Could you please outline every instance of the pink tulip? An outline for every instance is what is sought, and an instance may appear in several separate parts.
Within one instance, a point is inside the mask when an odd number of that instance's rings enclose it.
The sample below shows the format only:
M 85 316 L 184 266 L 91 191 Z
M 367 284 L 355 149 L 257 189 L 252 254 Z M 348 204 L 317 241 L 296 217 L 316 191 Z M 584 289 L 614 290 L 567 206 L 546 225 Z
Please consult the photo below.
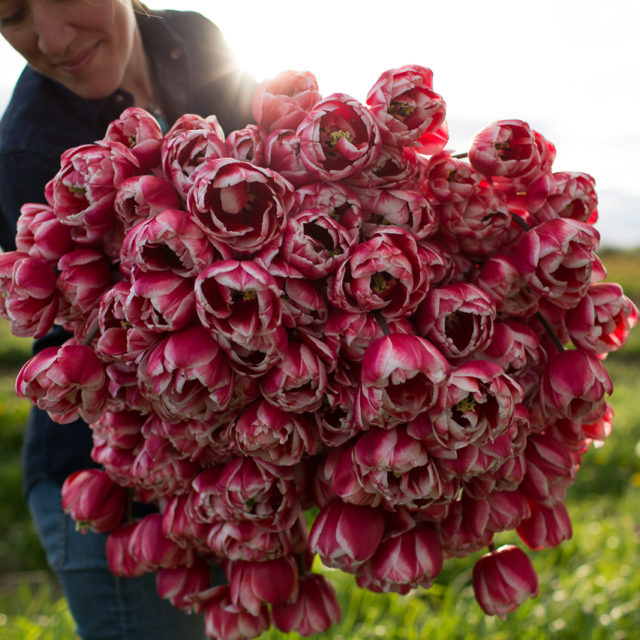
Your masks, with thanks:
M 354 443 L 347 442 L 341 447 L 329 450 L 325 458 L 318 461 L 318 465 L 316 469 L 316 477 L 313 481 L 313 496 L 320 506 L 325 506 L 338 496 L 343 502 L 359 506 L 378 507 L 383 504 L 383 496 L 370 486 L 368 492 L 362 483 L 353 460 Z
M 442 550 L 437 534 L 430 526 L 419 525 L 406 532 L 393 536 L 382 542 L 373 556 L 358 572 L 358 585 L 378 592 L 399 591 L 403 593 L 405 589 L 418 587 L 431 588 L 433 579 L 441 572 L 443 561 Z
M 123 409 L 118 411 L 112 410 L 105 411 L 91 426 L 94 432 L 107 442 L 109 446 L 132 450 L 137 450 L 143 444 L 143 438 L 141 430 L 147 416 L 133 410 Z
M 260 378 L 282 360 L 288 348 L 288 337 L 284 327 L 280 326 L 270 333 L 254 336 L 249 341 L 228 339 L 222 334 L 217 335 L 217 341 L 227 357 L 230 367 L 241 376 L 248 376 L 254 378 Z
M 198 443 L 204 445 L 213 455 L 217 453 L 225 458 L 225 448 L 232 448 L 232 443 L 225 439 L 226 430 L 224 427 L 237 418 L 244 409 L 254 401 L 260 398 L 260 392 L 257 379 L 246 375 L 240 376 L 234 376 L 233 394 L 227 408 L 221 413 L 216 413 L 216 423 L 197 422 L 191 424 L 191 432 Z M 229 452 L 226 456 L 228 460 L 236 452 Z
M 348 185 L 360 193 L 365 193 L 369 189 L 414 189 L 421 183 L 426 165 L 424 157 L 419 155 L 413 147 L 399 147 L 381 144 L 378 155 L 362 169 L 344 180 Z
M 282 318 L 282 324 L 289 329 L 297 328 L 319 337 L 321 336 L 328 316 L 328 306 L 325 298 L 314 284 L 306 279 L 295 269 L 289 265 L 279 260 L 275 260 L 269 267 L 269 271 L 275 278 L 281 292 Z
M 488 502 L 481 500 L 472 500 L 463 493 L 461 500 L 452 502 L 446 516 L 441 520 L 438 530 L 442 547 L 445 557 L 464 557 L 483 548 L 491 543 L 493 538 L 493 532 L 487 526 L 489 519 L 490 508 Z
M 416 146 L 423 153 L 430 155 L 441 149 L 446 144 L 448 137 L 442 132 L 446 110 L 444 101 L 440 95 L 433 91 L 432 74 L 431 70 L 417 65 L 406 65 L 401 67 L 384 72 L 369 91 L 367 97 L 367 102 L 380 129 L 382 137 L 387 144 L 398 146 Z
M 458 359 L 468 357 L 488 346 L 492 336 L 496 310 L 489 296 L 478 287 L 468 282 L 458 282 L 432 289 L 418 309 L 416 320 L 417 332 L 433 343 L 447 358 Z
M 104 139 L 120 143 L 130 148 L 133 154 L 138 161 L 140 173 L 150 172 L 160 164 L 160 151 L 162 136 L 162 130 L 156 119 L 147 110 L 137 107 L 129 107 L 122 112 L 119 118 L 109 123 L 105 134 Z
M 344 228 L 348 230 L 352 237 L 357 238 L 362 224 L 362 214 L 361 205 L 356 193 L 341 182 L 314 182 L 298 188 L 295 195 L 295 204 L 292 210 L 291 214 L 308 209 L 319 208 L 325 211 Z
M 225 134 L 216 116 L 212 115 L 204 117 L 191 113 L 187 113 L 180 116 L 171 127 L 165 136 L 167 139 L 181 131 L 202 130 L 212 132 L 219 138 L 225 140 Z
M 281 321 L 282 308 L 280 298 L 281 292 L 274 277 L 257 262 L 249 260 L 240 261 L 228 260 L 215 262 L 201 271 L 195 282 L 196 305 L 199 318 L 204 326 L 230 340 L 250 345 L 254 337 L 266 336 L 276 331 Z
M 589 288 L 586 294 L 575 308 L 568 310 L 566 316 L 566 325 L 572 340 L 575 345 L 596 355 L 606 353 L 620 349 L 627 341 L 631 329 L 637 325 L 639 313 L 637 307 L 623 292 L 621 287 L 614 283 L 594 283 Z
M 80 244 L 100 245 L 104 236 L 111 230 L 115 223 L 113 208 L 116 191 L 122 182 L 138 172 L 138 161 L 129 149 L 120 143 L 107 141 L 84 145 L 67 150 L 61 155 L 61 168 L 52 181 L 52 203 L 56 217 L 71 227 L 71 237 Z
M 501 367 L 487 361 L 476 360 L 466 362 L 451 372 L 448 384 L 441 395 L 438 402 L 429 414 L 433 424 L 435 438 L 444 448 L 456 450 L 468 444 L 479 446 L 492 442 L 509 429 L 513 420 L 516 406 L 523 398 L 522 389 L 515 381 L 504 373 Z
M 338 267 L 348 256 L 355 243 L 354 239 L 344 227 L 320 208 L 302 210 L 288 219 L 283 231 L 282 242 L 280 253 L 285 262 L 299 271 L 304 278 L 315 280 L 323 278 L 334 272 Z
M 581 460 L 581 452 L 572 450 L 550 430 L 542 434 L 533 434 L 529 436 L 525 454 L 527 472 L 519 489 L 530 499 L 541 503 L 552 504 L 559 499 L 563 500 L 568 487 L 574 483 Z M 578 435 L 582 441 L 582 431 L 578 429 Z
M 162 168 L 164 177 L 170 180 L 183 202 L 186 202 L 188 193 L 193 184 L 195 171 L 199 168 L 202 163 L 227 156 L 227 152 L 224 135 L 220 135 L 222 132 L 216 128 L 205 127 L 193 129 L 180 129 L 172 128 L 163 138 L 161 150 Z
M 515 491 L 520 485 L 526 473 L 526 458 L 522 452 L 502 462 L 495 470 L 490 472 L 491 475 L 495 481 L 494 487 L 496 491 Z
M 481 353 L 481 358 L 497 363 L 510 375 L 515 376 L 519 373 L 524 371 L 530 366 L 539 365 L 543 358 L 540 346 L 540 341 L 535 333 L 529 326 L 514 320 L 494 323 L 494 328 L 492 340 Z
M 112 412 L 132 411 L 141 415 L 145 415 L 152 411 L 149 401 L 141 394 L 138 384 L 137 373 L 137 367 L 134 362 L 124 361 L 117 361 L 106 364 L 106 372 L 108 380 L 108 397 L 105 410 Z M 106 361 L 95 345 L 96 352 L 103 361 Z
M 355 419 L 362 428 L 372 425 L 388 429 L 397 424 L 409 421 L 420 413 L 429 409 L 435 404 L 440 389 L 447 383 L 451 368 L 445 357 L 428 341 L 418 336 L 401 334 L 391 334 L 377 339 L 367 348 L 362 361 L 360 383 L 355 400 Z
M 392 319 L 404 317 L 411 315 L 426 295 L 428 290 L 428 275 L 415 239 L 409 232 L 396 227 L 388 227 L 377 230 L 372 238 L 356 246 L 347 260 L 340 265 L 334 277 L 330 278 L 327 292 L 330 302 L 335 306 L 345 311 L 360 313 L 367 311 L 379 311 L 385 318 Z
M 164 211 L 135 225 L 125 236 L 120 254 L 120 270 L 127 275 L 133 273 L 134 278 L 143 273 L 154 271 L 171 271 L 183 277 L 195 277 L 203 268 L 214 260 L 215 250 L 202 231 L 190 218 L 186 212 L 175 209 L 165 209 Z
M 597 195 L 595 191 L 595 181 L 593 177 L 585 173 L 575 172 L 558 172 L 556 173 L 544 173 L 529 185 L 527 191 L 527 210 L 532 221 L 536 224 L 559 217 L 564 217 L 593 224 L 597 221 Z
M 194 183 L 189 193 L 187 209 L 210 239 L 227 245 L 240 255 L 252 255 L 280 236 L 285 218 L 293 203 L 293 186 L 274 171 L 230 158 L 222 158 L 202 163 L 194 177 Z
M 313 454 L 316 448 L 314 440 L 314 436 L 309 419 L 305 414 L 300 414 L 282 411 L 262 399 L 250 405 L 229 427 L 232 436 L 240 451 L 245 455 L 255 456 L 279 465 L 292 465 L 298 463 L 304 455 Z
M 349 312 L 336 309 L 332 309 L 323 331 L 325 342 L 340 355 L 348 360 L 355 362 L 361 362 L 366 351 L 373 342 L 385 335 L 385 331 L 376 316 L 372 313 L 365 313 Z M 391 320 L 386 324 L 392 334 L 411 334 L 415 331 L 410 321 L 404 317 L 396 320 Z
M 286 70 L 260 83 L 254 94 L 253 103 L 253 116 L 258 124 L 267 131 L 273 131 L 277 129 L 295 129 L 300 123 L 307 113 L 321 98 L 316 77 L 310 71 L 300 71 Z
M 566 508 L 563 502 L 557 502 L 550 506 L 531 501 L 530 505 L 532 513 L 530 517 L 522 521 L 516 529 L 517 533 L 527 546 L 533 550 L 538 550 L 544 548 L 552 548 L 572 537 L 572 525 Z
M 178 209 L 182 206 L 182 202 L 171 182 L 159 176 L 145 174 L 134 176 L 125 180 L 119 185 L 114 202 L 114 212 L 121 222 L 125 233 L 132 227 L 143 220 L 154 217 L 166 209 Z
M 489 615 L 498 615 L 501 619 L 506 619 L 506 615 L 517 608 L 521 604 L 530 597 L 537 597 L 539 590 L 537 575 L 530 560 L 524 552 L 514 545 L 505 545 L 485 555 L 476 562 L 473 571 L 473 584 L 475 597 L 485 613 Z
M 193 481 L 193 487 L 196 493 L 193 499 L 193 516 L 203 522 L 211 522 L 217 519 L 238 520 L 246 520 L 257 524 L 267 530 L 278 531 L 289 529 L 296 521 L 300 512 L 300 505 L 296 488 L 296 473 L 293 468 L 274 465 L 265 461 L 248 457 L 236 457 L 226 464 L 202 471 Z
M 435 200 L 440 203 L 461 203 L 467 201 L 479 191 L 482 178 L 467 161 L 452 157 L 449 152 L 444 151 L 430 157 L 422 189 Z
M 521 521 L 531 516 L 531 509 L 528 501 L 522 491 L 494 491 L 488 494 L 485 499 L 488 504 L 489 509 L 486 527 L 489 531 L 495 532 L 515 529 L 519 525 Z
M 103 293 L 109 289 L 113 282 L 110 260 L 101 252 L 91 249 L 78 249 L 64 255 L 58 262 L 58 268 L 60 272 L 58 278 L 58 288 L 66 304 L 61 305 L 57 320 L 59 324 L 71 326 L 79 321 L 98 305 Z
M 319 441 L 330 447 L 339 447 L 361 430 L 354 418 L 354 404 L 357 385 L 353 372 L 345 365 L 339 361 L 336 369 L 329 374 L 323 402 L 320 408 L 312 414 L 316 429 L 316 436 Z
M 472 257 L 485 258 L 493 255 L 511 244 L 521 232 L 518 228 L 512 226 L 512 215 L 506 201 L 490 188 L 480 188 L 467 200 L 460 202 L 437 204 L 436 211 L 440 222 L 438 238 L 447 242 L 455 250 Z
M 298 598 L 292 603 L 277 604 L 271 607 L 271 615 L 274 626 L 285 633 L 293 631 L 303 636 L 308 636 L 327 631 L 334 624 L 340 621 L 340 608 L 333 587 L 327 578 L 319 574 L 306 574 L 300 577 Z
M 180 276 L 171 271 L 151 271 L 138 276 L 132 285 L 124 303 L 127 322 L 135 328 L 143 331 L 149 331 L 158 333 L 178 331 L 193 323 L 196 318 L 196 305 L 193 279 Z
M 209 550 L 205 542 L 210 524 L 197 521 L 191 516 L 190 503 L 193 493 L 168 497 L 162 513 L 162 532 L 168 539 L 185 548 L 191 547 L 197 550 L 199 554 L 207 555 Z
M 324 507 L 316 517 L 309 534 L 309 548 L 314 553 L 318 553 L 323 563 L 330 567 L 350 569 L 360 565 L 373 556 L 381 541 L 384 531 L 384 519 L 382 512 L 368 507 L 346 504 L 337 498 Z
M 213 523 L 208 532 L 206 539 L 207 544 L 211 550 L 223 557 L 233 560 L 240 560 L 248 562 L 260 562 L 266 559 L 273 559 L 282 557 L 290 554 L 303 553 L 307 545 L 307 533 L 306 526 L 301 515 L 291 528 L 280 531 L 271 531 L 263 528 L 254 522 L 246 520 L 223 520 Z
M 120 359 L 125 362 L 132 362 L 136 360 L 159 339 L 158 332 L 133 327 L 127 318 L 127 299 L 130 293 L 131 287 L 129 282 L 124 280 L 117 283 L 103 294 L 99 304 L 98 313 L 98 318 L 100 333 L 96 347 L 96 352 L 103 358 L 109 360 Z
M 455 495 L 459 487 L 457 480 L 446 481 L 420 441 L 408 434 L 406 428 L 398 427 L 394 429 L 370 429 L 359 436 L 353 449 L 352 464 L 359 483 L 366 492 L 380 496 L 391 509 L 400 506 L 417 510 L 436 501 L 448 501 Z
M 17 251 L 23 252 L 46 261 L 55 262 L 63 255 L 75 248 L 70 233 L 70 227 L 61 223 L 55 215 L 51 206 L 46 204 L 26 203 L 20 209 L 20 215 L 17 222 L 17 232 L 15 240 Z
M 599 234 L 594 228 L 585 223 L 565 218 L 557 218 L 541 224 L 527 232 L 518 246 L 515 253 L 517 267 L 524 278 L 533 289 L 559 307 L 566 310 L 575 307 L 587 292 L 592 282 L 604 278 L 604 269 L 599 259 L 594 252 L 598 246 Z
M 227 584 L 210 590 L 204 601 L 205 630 L 207 637 L 225 640 L 243 640 L 251 638 L 256 638 L 269 628 L 270 624 L 268 609 L 265 605 L 260 609 L 257 615 L 253 615 L 241 607 L 232 603 L 230 595 L 230 588 Z
M 364 238 L 370 238 L 376 230 L 385 225 L 390 225 L 401 228 L 411 233 L 418 240 L 423 240 L 431 236 L 436 232 L 439 222 L 435 210 L 427 198 L 419 192 L 411 189 L 369 189 L 361 194 L 363 209 L 367 212 L 363 226 Z
M 613 410 L 607 403 L 604 414 L 601 418 L 587 424 L 581 421 L 581 427 L 586 437 L 594 441 L 596 447 L 601 446 L 612 431 Z
M 130 554 L 146 572 L 154 571 L 161 568 L 166 569 L 172 569 L 193 564 L 192 552 L 181 547 L 164 535 L 162 529 L 162 514 L 154 513 L 145 516 L 136 523 L 131 532 L 128 544 Z
M 249 124 L 241 129 L 230 132 L 226 139 L 227 155 L 241 161 L 246 161 L 259 166 L 272 166 L 268 163 L 264 163 L 264 141 L 265 135 L 263 129 L 254 124 Z
M 135 455 L 132 449 L 119 447 L 117 443 L 111 444 L 108 437 L 103 437 L 99 427 L 93 434 L 93 447 L 91 451 L 91 457 L 93 461 L 102 466 L 111 478 L 121 486 L 134 489 L 134 499 L 144 500 L 145 496 L 140 492 L 136 490 L 134 481 L 131 477 L 131 467 L 135 459 Z
M 258 562 L 233 561 L 228 566 L 227 572 L 230 583 L 230 593 L 232 602 L 252 614 L 257 615 L 264 604 L 282 604 L 295 602 L 298 596 L 299 580 L 296 559 L 292 556 L 287 556 L 280 558 Z
M 204 328 L 198 325 L 193 325 L 182 330 L 171 333 L 146 352 L 140 363 L 138 375 L 142 393 L 151 401 L 157 413 L 167 420 L 182 420 L 186 418 L 206 420 L 216 412 L 222 410 L 229 404 L 233 391 L 233 376 L 223 354 L 215 341 Z
M 474 279 L 474 283 L 489 295 L 495 305 L 498 312 L 502 312 L 514 317 L 530 317 L 538 310 L 539 293 L 529 287 L 519 270 L 515 258 L 501 254 L 497 254 L 487 259 L 481 267 Z
M 168 600 L 175 606 L 190 613 L 201 612 L 201 605 L 197 596 L 209 588 L 211 584 L 211 569 L 208 563 L 200 558 L 196 557 L 193 564 L 189 567 L 182 567 L 157 570 L 156 579 L 156 588 L 160 597 Z
M 110 532 L 107 538 L 106 545 L 106 557 L 110 571 L 116 576 L 131 577 L 136 577 L 148 572 L 144 566 L 137 558 L 133 556 L 130 546 L 131 537 L 137 526 L 137 522 L 119 526 Z
M 327 382 L 327 368 L 331 363 L 333 354 L 329 348 L 319 341 L 309 344 L 303 341 L 291 340 L 280 362 L 276 363 L 260 380 L 260 389 L 265 399 L 274 406 L 286 411 L 290 411 L 298 413 L 317 410 L 321 405 Z
M 203 431 L 214 431 L 215 427 L 197 420 L 185 420 L 177 422 L 172 422 L 164 420 L 151 412 L 142 426 L 141 430 L 145 438 L 149 439 L 158 437 L 170 444 L 173 449 L 172 454 L 175 458 L 197 462 L 206 447 L 206 439 L 203 435 Z M 161 449 L 165 446 L 158 443 Z
M 492 181 L 494 188 L 502 193 L 511 207 L 515 210 L 519 210 L 524 216 L 528 217 L 527 209 L 528 193 L 540 177 L 552 174 L 552 167 L 556 154 L 555 146 L 540 133 L 532 129 L 532 132 L 538 155 L 538 161 L 532 163 L 528 170 L 515 176 L 493 176 Z M 534 188 L 532 193 L 538 190 Z
M 0 254 L 0 317 L 9 320 L 11 331 L 14 335 L 24 337 L 29 336 L 39 338 L 43 336 L 51 329 L 59 307 L 59 296 L 56 286 L 56 275 L 52 264 L 40 258 L 31 256 L 20 251 L 12 251 Z
M 62 509 L 76 521 L 76 528 L 84 533 L 88 530 L 100 533 L 108 531 L 119 525 L 124 516 L 126 507 L 126 490 L 115 483 L 104 471 L 97 469 L 85 469 L 74 472 L 66 479 L 62 488 Z
M 342 93 L 335 93 L 317 102 L 297 128 L 296 133 L 300 140 L 300 153 L 303 164 L 320 180 L 331 181 L 342 180 L 362 169 L 375 159 L 379 151 L 380 135 L 378 127 L 368 109 L 354 98 Z
M 540 164 L 540 158 L 533 132 L 528 124 L 520 120 L 504 120 L 495 122 L 478 133 L 472 142 L 469 152 L 469 160 L 474 169 L 488 176 L 503 176 L 512 177 L 524 174 Z
M 186 493 L 190 490 L 191 482 L 200 470 L 200 465 L 196 462 L 185 458 L 171 444 L 168 440 L 160 435 L 153 434 L 146 437 L 143 445 L 137 453 L 131 465 L 130 474 L 134 480 L 137 488 L 141 489 L 159 498 Z
M 267 137 L 264 144 L 264 165 L 275 171 L 295 187 L 300 187 L 313 182 L 318 178 L 303 164 L 300 154 L 300 140 L 295 131 L 290 129 L 274 129 Z
M 34 405 L 48 412 L 53 421 L 60 423 L 70 423 L 80 418 L 90 423 L 99 417 L 107 400 L 106 377 L 104 367 L 90 347 L 82 345 L 66 344 L 60 347 L 48 347 L 39 352 L 24 365 L 18 374 L 15 386 L 16 393 L 20 396 L 28 398 Z
M 583 350 L 575 349 L 556 353 L 547 363 L 540 382 L 540 397 L 545 415 L 552 418 L 580 419 L 590 421 L 601 417 L 605 409 L 605 394 L 611 394 L 613 387 L 610 377 L 599 359 Z

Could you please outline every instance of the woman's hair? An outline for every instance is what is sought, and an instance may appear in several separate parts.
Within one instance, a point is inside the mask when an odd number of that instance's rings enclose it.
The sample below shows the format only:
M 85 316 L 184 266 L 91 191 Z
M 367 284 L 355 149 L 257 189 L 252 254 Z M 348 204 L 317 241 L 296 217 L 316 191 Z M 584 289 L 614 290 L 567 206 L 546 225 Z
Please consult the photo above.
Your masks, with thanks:
M 148 7 L 139 0 L 132 0 L 132 4 L 135 12 L 140 13 L 145 15 L 149 15 L 151 13 Z

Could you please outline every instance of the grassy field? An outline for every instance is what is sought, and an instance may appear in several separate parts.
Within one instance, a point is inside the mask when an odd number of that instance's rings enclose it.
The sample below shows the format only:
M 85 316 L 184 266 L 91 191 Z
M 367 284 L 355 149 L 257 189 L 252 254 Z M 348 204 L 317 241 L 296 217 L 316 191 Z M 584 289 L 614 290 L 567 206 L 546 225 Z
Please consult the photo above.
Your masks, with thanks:
M 606 365 L 616 388 L 610 402 L 615 412 L 614 431 L 604 447 L 590 449 L 584 457 L 576 484 L 570 489 L 567 501 L 575 535 L 557 548 L 530 555 L 540 577 L 540 597 L 526 603 L 505 621 L 485 616 L 475 602 L 470 584 L 473 557 L 447 564 L 431 590 L 418 590 L 407 596 L 377 595 L 354 588 L 351 577 L 330 571 L 338 592 L 343 618 L 341 624 L 322 637 L 337 639 L 388 639 L 409 640 L 421 638 L 473 640 L 484 637 L 497 640 L 546 638 L 574 640 L 637 640 L 640 636 L 640 413 L 637 402 L 640 385 L 640 329 L 635 331 L 625 349 L 607 358 Z M 46 569 L 46 564 L 21 498 L 19 451 L 28 405 L 12 395 L 14 375 L 29 353 L 29 341 L 14 339 L 4 323 L 0 323 L 0 566 L 0 636 L 4 639 L 74 639 L 73 625 L 65 603 Z M 640 251 L 602 252 L 611 280 L 621 283 L 629 296 L 640 303 Z M 497 538 L 496 543 L 519 542 L 515 533 L 504 533 Z M 263 640 L 290 637 L 273 631 L 264 634 Z

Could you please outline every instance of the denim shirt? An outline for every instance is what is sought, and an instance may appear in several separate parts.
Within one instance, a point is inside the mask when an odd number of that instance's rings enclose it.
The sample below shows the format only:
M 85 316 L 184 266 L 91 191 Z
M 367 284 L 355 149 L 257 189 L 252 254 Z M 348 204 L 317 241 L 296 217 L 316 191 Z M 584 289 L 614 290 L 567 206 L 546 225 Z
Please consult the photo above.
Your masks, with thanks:
M 78 97 L 64 87 L 27 67 L 20 76 L 11 100 L 0 123 L 0 246 L 6 251 L 15 249 L 15 235 L 20 206 L 27 202 L 44 202 L 44 186 L 60 168 L 60 155 L 65 149 L 94 141 L 103 137 L 107 125 L 126 108 L 133 105 L 133 96 L 119 89 L 106 99 L 88 100 Z M 256 82 L 237 66 L 217 27 L 195 12 L 164 11 L 137 16 L 154 83 L 169 124 L 186 112 L 205 116 L 215 113 L 226 134 L 251 122 L 251 102 Z M 81 421 L 65 425 L 55 424 L 44 411 L 33 409 L 28 422 L 24 448 L 24 494 L 39 480 L 48 479 L 61 484 L 68 475 L 78 469 L 96 466 L 91 459 L 92 437 L 89 427 Z M 58 327 L 35 343 L 35 350 L 62 343 L 68 336 Z

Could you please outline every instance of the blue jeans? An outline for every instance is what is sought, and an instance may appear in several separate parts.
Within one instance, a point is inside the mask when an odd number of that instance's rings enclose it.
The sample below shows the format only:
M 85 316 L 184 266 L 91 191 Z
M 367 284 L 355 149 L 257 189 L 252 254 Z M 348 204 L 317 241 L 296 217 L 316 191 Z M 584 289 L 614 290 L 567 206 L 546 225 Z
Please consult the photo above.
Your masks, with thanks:
M 158 596 L 155 586 L 155 574 L 147 574 L 137 578 L 122 578 L 114 576 L 108 568 L 105 550 L 106 534 L 80 533 L 75 530 L 75 522 L 62 511 L 60 489 L 55 483 L 40 482 L 29 492 L 28 505 L 51 567 L 57 574 L 77 627 L 77 633 L 85 640 L 200 640 L 205 639 L 203 615 L 188 615 Z

